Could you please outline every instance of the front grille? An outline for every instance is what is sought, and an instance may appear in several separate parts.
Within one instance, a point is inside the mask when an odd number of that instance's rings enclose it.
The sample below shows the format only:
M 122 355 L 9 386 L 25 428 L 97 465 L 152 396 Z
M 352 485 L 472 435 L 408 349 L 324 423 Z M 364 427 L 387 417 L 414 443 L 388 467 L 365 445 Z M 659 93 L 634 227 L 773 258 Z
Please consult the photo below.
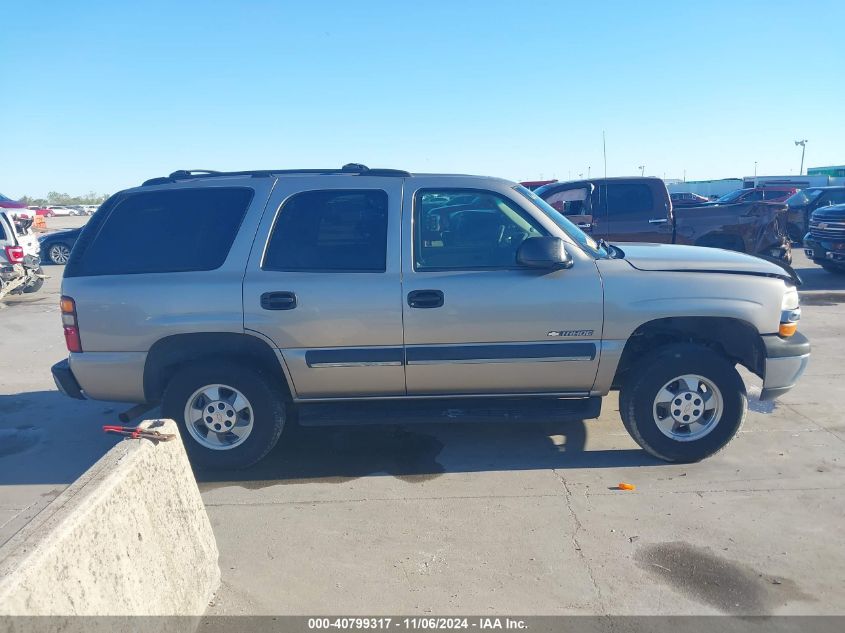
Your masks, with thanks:
M 809 227 L 811 236 L 818 239 L 833 240 L 845 240 L 845 222 L 834 222 L 811 220 Z

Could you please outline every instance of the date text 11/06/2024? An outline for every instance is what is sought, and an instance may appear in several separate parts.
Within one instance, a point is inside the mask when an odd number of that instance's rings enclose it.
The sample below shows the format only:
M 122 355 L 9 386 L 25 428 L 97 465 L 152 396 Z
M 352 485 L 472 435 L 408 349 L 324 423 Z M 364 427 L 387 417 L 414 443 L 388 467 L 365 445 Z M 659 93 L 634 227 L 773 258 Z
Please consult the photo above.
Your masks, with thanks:
M 503 629 L 520 630 L 528 628 L 526 622 L 521 619 L 490 617 L 467 618 L 463 617 L 405 617 L 401 618 L 381 617 L 340 617 L 336 618 L 308 618 L 308 630 L 339 629 L 351 630 L 374 629 L 434 630 L 470 629 L 489 630 Z

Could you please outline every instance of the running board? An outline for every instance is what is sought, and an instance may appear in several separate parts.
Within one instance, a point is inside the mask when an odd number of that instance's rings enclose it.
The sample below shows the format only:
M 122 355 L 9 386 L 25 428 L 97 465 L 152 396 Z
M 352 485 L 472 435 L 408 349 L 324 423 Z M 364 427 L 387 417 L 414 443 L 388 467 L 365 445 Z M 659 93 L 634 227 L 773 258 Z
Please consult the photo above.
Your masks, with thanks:
M 569 398 L 498 398 L 414 399 L 403 401 L 388 400 L 380 401 L 329 403 L 301 403 L 296 405 L 299 423 L 304 426 L 324 426 L 390 424 L 400 425 L 419 423 L 551 423 L 579 421 L 599 417 L 601 410 L 601 397 L 594 397 L 573 399 Z

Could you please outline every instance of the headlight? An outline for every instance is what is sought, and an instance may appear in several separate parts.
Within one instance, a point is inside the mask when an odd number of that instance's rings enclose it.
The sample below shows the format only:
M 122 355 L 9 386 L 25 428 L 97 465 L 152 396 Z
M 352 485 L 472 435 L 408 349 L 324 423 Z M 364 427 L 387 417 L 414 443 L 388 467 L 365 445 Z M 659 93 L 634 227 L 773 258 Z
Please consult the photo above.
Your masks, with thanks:
M 793 287 L 787 289 L 783 296 L 782 303 L 779 330 L 779 335 L 783 337 L 790 337 L 797 331 L 797 327 L 801 317 L 801 311 L 797 289 Z

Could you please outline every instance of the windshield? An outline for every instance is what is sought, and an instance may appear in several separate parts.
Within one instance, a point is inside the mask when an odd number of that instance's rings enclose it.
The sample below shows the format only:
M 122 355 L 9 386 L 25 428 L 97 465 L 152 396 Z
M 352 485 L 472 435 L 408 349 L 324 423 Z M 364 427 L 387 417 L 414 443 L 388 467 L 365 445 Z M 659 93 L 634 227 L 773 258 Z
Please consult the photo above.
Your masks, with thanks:
M 727 203 L 736 201 L 740 198 L 744 191 L 743 189 L 739 189 L 733 191 L 718 198 L 715 202 L 722 203 Z
M 788 206 L 803 206 L 812 202 L 821 195 L 823 189 L 807 189 L 805 190 L 800 190 L 788 198 L 785 202 Z
M 608 252 L 602 247 L 591 237 L 585 233 L 563 215 L 551 206 L 537 194 L 520 185 L 518 185 L 512 188 L 517 191 L 535 205 L 542 213 L 548 217 L 560 228 L 579 245 L 596 257 L 609 257 Z

